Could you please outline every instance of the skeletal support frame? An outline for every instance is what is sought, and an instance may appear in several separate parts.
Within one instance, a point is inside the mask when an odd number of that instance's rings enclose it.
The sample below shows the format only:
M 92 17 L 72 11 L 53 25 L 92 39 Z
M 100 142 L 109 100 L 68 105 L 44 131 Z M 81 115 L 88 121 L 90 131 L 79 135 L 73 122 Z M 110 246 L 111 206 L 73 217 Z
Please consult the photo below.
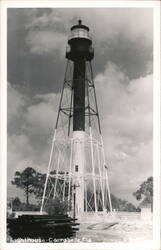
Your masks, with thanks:
M 73 118 L 73 95 L 74 97 L 73 88 L 73 61 L 67 60 L 65 75 L 62 89 L 54 133 L 53 137 L 46 178 L 40 210 L 42 212 L 49 199 L 51 198 L 55 199 L 57 197 L 63 201 L 67 201 L 72 203 L 71 208 L 72 210 L 76 209 L 77 216 L 83 213 L 90 212 L 98 213 L 98 211 L 108 211 L 112 212 L 112 208 L 108 176 L 108 169 L 106 164 L 103 140 L 102 137 L 100 122 L 95 89 L 93 78 L 92 66 L 91 61 L 86 61 L 85 84 L 85 123 L 86 130 L 82 133 L 84 137 L 78 136 L 75 140 L 73 131 L 71 134 L 71 121 Z M 81 150 L 83 150 L 83 170 L 78 176 L 74 158 L 74 151 L 76 140 L 79 144 L 83 143 Z M 73 207 L 76 205 L 73 203 L 75 193 L 77 194 L 77 202 L 81 209 Z M 62 127 L 60 124 L 62 116 L 64 118 Z M 65 135 L 63 130 L 63 129 L 65 129 Z

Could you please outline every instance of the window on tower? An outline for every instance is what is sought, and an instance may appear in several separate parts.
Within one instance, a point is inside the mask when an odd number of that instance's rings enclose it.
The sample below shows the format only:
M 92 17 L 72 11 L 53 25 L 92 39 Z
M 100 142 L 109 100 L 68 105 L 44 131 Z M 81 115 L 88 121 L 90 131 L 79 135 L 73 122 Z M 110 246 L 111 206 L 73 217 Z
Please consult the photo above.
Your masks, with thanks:
M 75 172 L 78 172 L 78 165 L 75 165 Z

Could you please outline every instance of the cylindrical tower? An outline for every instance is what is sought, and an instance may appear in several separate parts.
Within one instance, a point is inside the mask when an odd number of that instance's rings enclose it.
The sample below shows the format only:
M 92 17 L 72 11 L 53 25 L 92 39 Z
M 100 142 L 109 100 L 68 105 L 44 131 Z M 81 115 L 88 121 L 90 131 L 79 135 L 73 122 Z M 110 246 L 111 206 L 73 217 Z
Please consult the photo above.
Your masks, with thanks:
M 66 54 L 66 58 L 72 61 L 74 65 L 73 76 L 73 85 L 72 83 L 74 95 L 73 106 L 73 161 L 72 172 L 75 177 L 73 181 L 75 190 L 74 192 L 75 198 L 75 203 L 76 215 L 80 214 L 84 212 L 84 175 L 85 153 L 84 143 L 85 135 L 85 98 L 86 78 L 85 80 L 86 74 L 86 62 L 92 60 L 94 56 L 94 51 L 92 47 L 92 41 L 89 35 L 89 28 L 82 24 L 81 20 L 79 20 L 77 25 L 74 25 L 71 29 L 71 35 L 68 41 L 69 46 Z

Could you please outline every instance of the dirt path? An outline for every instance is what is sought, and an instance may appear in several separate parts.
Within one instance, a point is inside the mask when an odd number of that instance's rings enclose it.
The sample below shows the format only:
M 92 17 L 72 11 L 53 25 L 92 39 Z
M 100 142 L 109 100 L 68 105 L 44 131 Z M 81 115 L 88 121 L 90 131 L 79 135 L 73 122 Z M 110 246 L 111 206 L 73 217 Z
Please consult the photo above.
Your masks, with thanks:
M 138 219 L 124 218 L 125 219 L 120 218 L 118 219 L 117 217 L 117 221 L 109 222 L 102 222 L 104 221 L 94 223 L 84 222 L 80 224 L 80 229 L 78 233 L 77 232 L 77 236 L 76 240 L 86 242 L 130 242 L 147 241 L 151 241 L 152 239 L 152 221 L 150 220 L 146 221 Z

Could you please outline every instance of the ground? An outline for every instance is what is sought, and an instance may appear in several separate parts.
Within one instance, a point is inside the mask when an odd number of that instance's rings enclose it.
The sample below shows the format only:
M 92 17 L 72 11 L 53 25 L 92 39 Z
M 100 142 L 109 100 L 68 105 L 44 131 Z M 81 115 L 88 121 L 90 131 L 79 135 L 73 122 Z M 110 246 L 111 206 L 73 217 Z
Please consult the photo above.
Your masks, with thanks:
M 79 219 L 80 224 L 80 228 L 77 234 L 76 238 L 63 240 L 60 242 L 80 242 L 78 243 L 85 242 L 134 242 L 136 243 L 142 241 L 148 242 L 152 241 L 152 216 L 142 217 L 140 213 L 136 213 L 118 212 L 111 215 L 104 215 L 94 216 L 91 214 Z M 24 243 L 25 242 L 32 242 L 31 239 L 25 239 Z M 18 242 L 24 242 L 21 238 L 15 241 Z M 9 242 L 13 242 L 9 236 Z
M 94 221 L 96 222 L 90 222 L 85 220 L 81 223 L 79 232 L 78 232 L 76 240 L 82 242 L 82 241 L 91 242 L 130 242 L 147 241 L 151 241 L 152 239 L 152 215 L 150 219 L 150 217 L 141 217 L 141 213 L 117 213 L 112 216 L 107 217 L 106 219 L 102 219 L 102 221 L 98 221 L 100 220 L 99 218 Z

